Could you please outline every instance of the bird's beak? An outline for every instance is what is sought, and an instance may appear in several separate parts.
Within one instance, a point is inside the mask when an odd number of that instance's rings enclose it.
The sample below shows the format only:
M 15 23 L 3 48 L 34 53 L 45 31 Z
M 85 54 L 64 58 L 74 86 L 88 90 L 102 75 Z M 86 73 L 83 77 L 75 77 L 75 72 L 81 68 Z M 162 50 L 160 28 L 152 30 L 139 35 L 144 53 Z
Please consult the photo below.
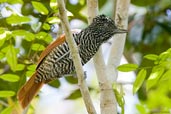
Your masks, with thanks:
M 124 29 L 118 29 L 114 32 L 117 33 L 119 34 L 120 33 L 127 33 L 128 31 Z

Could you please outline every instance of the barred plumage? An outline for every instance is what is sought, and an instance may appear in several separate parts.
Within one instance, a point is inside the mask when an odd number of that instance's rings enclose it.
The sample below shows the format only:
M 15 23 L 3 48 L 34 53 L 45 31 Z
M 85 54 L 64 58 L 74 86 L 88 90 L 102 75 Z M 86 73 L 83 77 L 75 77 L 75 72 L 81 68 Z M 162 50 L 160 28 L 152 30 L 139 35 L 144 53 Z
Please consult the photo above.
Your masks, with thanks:
M 47 47 L 45 51 L 42 54 L 39 61 L 36 71 L 30 79 L 20 90 L 18 94 L 18 98 L 20 102 L 24 109 L 27 106 L 36 93 L 44 83 L 46 83 L 57 78 L 59 78 L 68 74 L 71 74 L 75 69 L 73 62 L 67 42 L 63 39 L 60 39 L 59 43 L 58 40 L 54 43 Z M 127 31 L 122 29 L 118 29 L 115 25 L 114 21 L 110 18 L 109 18 L 104 15 L 100 15 L 93 19 L 93 20 L 92 24 L 78 33 L 74 33 L 73 36 L 78 47 L 79 52 L 81 59 L 82 65 L 86 64 L 94 55 L 98 50 L 101 44 L 105 42 L 115 34 L 118 33 L 124 33 Z

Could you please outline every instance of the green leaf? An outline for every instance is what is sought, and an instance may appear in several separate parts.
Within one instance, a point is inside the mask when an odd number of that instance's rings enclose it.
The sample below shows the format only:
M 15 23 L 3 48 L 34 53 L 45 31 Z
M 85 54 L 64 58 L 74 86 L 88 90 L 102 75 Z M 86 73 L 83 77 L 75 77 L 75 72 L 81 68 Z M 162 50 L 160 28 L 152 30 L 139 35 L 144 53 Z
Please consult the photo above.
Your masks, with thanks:
M 20 3 L 18 4 L 23 4 L 23 1 L 21 0 L 0 0 L 0 3 L 4 3 L 15 4 Z
M 43 25 L 43 29 L 46 30 L 50 30 L 51 27 L 50 26 L 48 23 L 44 23 Z
M 38 2 L 32 1 L 32 4 L 35 9 L 40 13 L 43 15 L 47 15 L 49 12 L 47 8 L 40 2 Z
M 25 35 L 25 40 L 31 42 L 29 41 L 33 41 L 35 39 L 35 35 L 33 33 L 27 32 Z
M 50 0 L 50 8 L 54 10 L 57 10 L 57 4 L 56 0 Z
M 26 71 L 26 76 L 30 76 L 29 77 L 33 75 L 36 69 L 37 65 L 34 64 L 32 65 L 27 66 L 27 70 L 29 71 Z
M 47 20 L 47 22 L 51 24 L 55 24 L 60 22 L 60 19 L 56 17 L 49 17 Z
M 116 68 L 120 71 L 125 72 L 133 71 L 137 69 L 138 67 L 138 65 L 136 64 L 124 64 L 119 66 Z
M 160 54 L 159 57 L 160 62 L 158 63 L 162 63 L 164 60 L 166 62 L 171 60 L 171 55 L 169 51 L 169 48 L 168 50 Z
M 79 89 L 78 89 L 74 91 L 65 99 L 70 99 L 74 100 L 80 98 L 81 97 L 81 93 Z
M 65 78 L 67 81 L 68 82 L 72 84 L 77 84 L 78 83 L 78 79 L 73 77 L 74 76 L 66 76 Z
M 149 60 L 153 60 L 154 61 L 158 59 L 158 55 L 153 54 L 150 54 L 146 55 L 143 57 Z
M 26 71 L 26 76 L 31 77 L 34 73 L 36 71 Z
M 4 42 L 10 38 L 11 38 L 11 32 L 5 29 L 6 28 L 1 28 L 0 26 L 0 47 L 3 46 Z
M 11 68 L 11 70 L 15 71 L 17 64 L 17 54 L 15 48 L 11 45 L 10 45 L 6 48 L 8 49 L 6 53 L 6 55 L 7 61 Z
M 12 82 L 16 82 L 20 80 L 18 79 L 20 79 L 18 75 L 10 74 L 4 74 L 0 76 L 0 78 L 6 81 Z
M 31 27 L 34 32 L 37 33 L 41 28 L 42 23 L 40 22 L 34 24 L 32 24 Z
M 146 110 L 148 109 L 141 104 L 137 104 L 136 106 L 137 110 L 141 113 L 139 114 L 148 114 Z
M 8 24 L 21 24 L 30 22 L 30 18 L 27 16 L 23 16 L 13 15 L 9 17 L 6 19 L 6 20 Z
M 34 65 L 30 65 L 26 68 L 31 71 L 35 71 L 37 66 L 38 65 L 32 64 Z
M 46 48 L 41 44 L 35 43 L 37 44 L 33 44 L 31 48 L 32 50 L 37 51 L 42 51 Z
M 113 86 L 113 89 L 117 102 L 121 108 L 122 112 L 121 114 L 124 114 L 124 107 L 125 103 L 123 90 L 122 89 L 119 91 L 116 84 L 113 84 L 112 88 Z
M 17 64 L 16 69 L 16 71 L 20 71 L 24 69 L 25 67 L 25 65 L 23 64 Z
M 33 41 L 35 39 L 35 35 L 33 33 L 23 30 L 14 30 L 12 33 L 14 37 L 18 36 L 22 36 L 26 39 L 25 40 L 29 41 Z
M 165 82 L 171 80 L 171 69 L 169 70 L 167 70 L 162 76 L 159 81 L 161 82 Z
M 11 33 L 9 31 L 5 30 L 5 28 L 0 28 L 0 47 L 3 45 L 6 39 L 6 37 Z
M 86 1 L 84 0 L 79 0 L 80 5 L 84 5 Z
M 67 12 L 67 16 L 73 16 L 72 12 L 68 11 Z
M 141 69 L 139 72 L 133 85 L 133 94 L 135 94 L 139 89 L 142 85 L 146 77 L 147 72 L 146 71 L 145 69 Z
M 147 80 L 146 84 L 147 88 L 147 90 L 151 89 L 152 87 L 156 86 L 160 78 L 164 72 L 164 68 L 162 67 L 154 67 L 152 72 Z
M 15 95 L 15 92 L 13 91 L 0 91 L 0 97 L 10 97 Z
M 54 80 L 49 83 L 48 84 L 53 87 L 57 88 L 61 87 L 59 86 L 61 85 L 59 80 Z
M 13 31 L 12 32 L 12 33 L 14 37 L 19 36 L 26 36 L 24 35 L 28 32 L 25 30 L 15 30 Z
M 36 38 L 40 40 L 42 40 L 48 43 L 52 42 L 52 36 L 45 32 L 38 32 L 40 33 L 36 34 Z
M 5 38 L 0 38 L 0 47 L 3 45 L 6 39 Z M 1 34 L 0 36 L 1 37 Z
M 12 107 L 8 107 L 4 109 L 1 113 L 2 114 L 11 114 L 12 112 Z

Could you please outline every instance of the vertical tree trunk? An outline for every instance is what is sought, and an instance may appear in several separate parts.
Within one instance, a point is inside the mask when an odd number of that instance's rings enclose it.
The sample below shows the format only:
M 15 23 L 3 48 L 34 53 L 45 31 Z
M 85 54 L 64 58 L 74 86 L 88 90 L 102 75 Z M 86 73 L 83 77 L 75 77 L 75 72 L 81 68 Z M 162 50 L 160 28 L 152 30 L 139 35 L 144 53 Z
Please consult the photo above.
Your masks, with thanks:
M 112 83 L 110 83 L 108 76 L 108 74 L 106 70 L 106 66 L 103 58 L 101 46 L 99 50 L 96 54 L 93 59 L 94 60 L 95 70 L 96 68 L 96 73 L 98 78 L 100 90 L 100 104 L 101 114 L 117 114 L 117 105 L 115 97 L 113 91 L 112 87 Z M 89 24 L 91 23 L 93 18 L 98 14 L 98 1 L 96 0 L 87 0 L 88 14 L 88 20 Z
M 117 78 L 117 71 L 116 69 L 117 67 L 120 63 L 123 53 L 126 37 L 126 34 L 119 34 L 115 35 L 113 39 L 112 44 L 111 50 L 109 55 L 107 67 L 110 79 L 112 82 L 116 82 Z M 113 3 L 115 7 L 115 11 L 113 12 L 115 20 L 115 21 L 117 25 L 118 26 L 122 28 L 127 29 L 128 23 L 128 12 L 129 8 L 130 0 L 117 0 L 113 1 Z

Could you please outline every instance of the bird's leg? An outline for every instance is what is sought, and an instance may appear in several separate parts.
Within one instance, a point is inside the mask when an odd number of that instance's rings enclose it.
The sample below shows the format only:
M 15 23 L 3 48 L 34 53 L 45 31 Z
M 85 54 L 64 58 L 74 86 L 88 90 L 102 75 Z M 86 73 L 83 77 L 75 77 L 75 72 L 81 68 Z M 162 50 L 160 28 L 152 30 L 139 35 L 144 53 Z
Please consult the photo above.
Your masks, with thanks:
M 88 78 L 87 77 L 87 74 L 85 70 L 84 72 L 84 79 Z M 73 75 L 74 78 L 78 78 L 77 77 L 76 71 Z
M 84 71 L 84 79 L 88 78 L 87 77 L 87 73 L 88 72 Z

